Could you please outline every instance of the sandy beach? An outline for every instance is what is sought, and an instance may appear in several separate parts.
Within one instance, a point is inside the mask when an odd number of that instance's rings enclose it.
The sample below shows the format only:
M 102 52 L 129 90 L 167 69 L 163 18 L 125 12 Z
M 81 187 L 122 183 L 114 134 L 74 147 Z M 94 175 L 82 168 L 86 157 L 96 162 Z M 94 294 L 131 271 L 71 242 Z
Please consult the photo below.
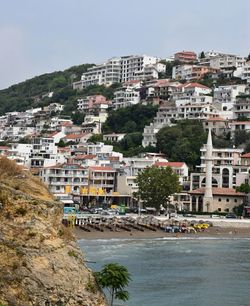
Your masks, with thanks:
M 162 230 L 152 231 L 148 230 L 144 230 L 144 232 L 133 230 L 129 232 L 121 230 L 122 231 L 113 231 L 105 230 L 104 232 L 100 232 L 96 230 L 92 230 L 91 232 L 86 232 L 75 226 L 74 232 L 77 239 L 113 239 L 117 238 L 118 239 L 150 239 L 154 238 L 175 237 L 188 237 L 190 238 L 205 237 L 236 238 L 250 238 L 250 227 L 239 228 L 233 227 L 224 227 L 214 226 L 209 228 L 204 231 L 195 233 L 167 233 Z

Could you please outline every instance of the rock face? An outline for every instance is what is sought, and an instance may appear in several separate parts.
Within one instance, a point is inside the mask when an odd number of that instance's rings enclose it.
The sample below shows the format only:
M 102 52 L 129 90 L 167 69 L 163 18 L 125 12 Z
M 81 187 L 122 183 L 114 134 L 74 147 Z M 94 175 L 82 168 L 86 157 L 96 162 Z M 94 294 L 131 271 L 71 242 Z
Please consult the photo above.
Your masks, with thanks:
M 102 292 L 98 287 L 91 271 L 86 267 L 83 256 L 69 228 L 65 228 L 61 223 L 63 208 L 61 203 L 56 201 L 39 179 L 34 177 L 27 171 L 22 170 L 4 158 L 0 158 L 0 304 L 13 306 L 46 305 L 49 301 L 51 305 L 62 305 L 107 306 L 106 300 Z

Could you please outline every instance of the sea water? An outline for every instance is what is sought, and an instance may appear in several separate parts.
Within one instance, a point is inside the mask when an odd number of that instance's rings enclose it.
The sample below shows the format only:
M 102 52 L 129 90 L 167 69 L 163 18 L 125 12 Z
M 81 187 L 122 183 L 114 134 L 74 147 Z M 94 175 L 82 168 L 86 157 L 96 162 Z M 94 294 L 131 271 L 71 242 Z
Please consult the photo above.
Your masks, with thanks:
M 162 238 L 160 239 L 136 239 L 84 240 L 79 241 L 80 246 L 84 251 L 86 259 L 97 263 L 88 263 L 89 267 L 95 271 L 99 271 L 104 264 L 115 262 L 126 266 L 130 273 L 132 278 L 128 288 L 130 299 L 125 304 L 117 300 L 117 305 L 138 306 L 210 306 L 214 305 L 219 306 L 250 306 L 250 239 L 242 239 L 198 238 L 194 239 L 184 238 Z

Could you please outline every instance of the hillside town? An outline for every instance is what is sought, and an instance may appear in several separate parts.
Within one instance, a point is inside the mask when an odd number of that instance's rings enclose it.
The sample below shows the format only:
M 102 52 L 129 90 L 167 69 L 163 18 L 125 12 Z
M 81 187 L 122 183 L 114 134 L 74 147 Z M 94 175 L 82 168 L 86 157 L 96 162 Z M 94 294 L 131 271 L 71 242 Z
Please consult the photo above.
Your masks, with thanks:
M 55 102 L 43 107 L 35 107 L 19 112 L 15 111 L 6 113 L 0 117 L 0 154 L 15 161 L 29 170 L 46 184 L 54 196 L 68 205 L 77 204 L 80 209 L 87 207 L 105 207 L 122 204 L 128 207 L 137 209 L 140 204 L 136 195 L 138 188 L 136 180 L 138 173 L 147 167 L 170 167 L 178 175 L 182 191 L 169 197 L 169 202 L 176 211 L 209 212 L 231 213 L 235 206 L 245 204 L 245 215 L 249 212 L 245 193 L 237 192 L 235 188 L 243 184 L 248 184 L 250 179 L 250 153 L 241 146 L 218 148 L 214 147 L 212 136 L 233 138 L 238 131 L 250 132 L 250 59 L 243 56 L 212 51 L 204 52 L 198 55 L 190 51 L 181 51 L 166 59 L 142 55 L 134 55 L 112 58 L 103 63 L 89 68 L 82 75 L 80 80 L 72 82 L 72 88 L 80 93 L 89 86 L 98 85 L 110 86 L 119 83 L 111 100 L 98 93 L 78 98 L 75 102 L 76 107 L 74 111 L 84 115 L 82 124 L 74 124 L 72 118 L 61 115 L 65 105 Z M 196 120 L 202 123 L 204 129 L 208 134 L 207 142 L 200 149 L 200 163 L 192 170 L 185 161 L 173 160 L 161 152 L 146 151 L 136 156 L 127 157 L 114 149 L 114 145 L 126 137 L 126 133 L 104 133 L 102 141 L 92 141 L 94 135 L 103 134 L 103 126 L 109 115 L 110 110 L 114 111 L 140 104 L 158 106 L 156 115 L 150 124 L 145 126 L 141 145 L 145 148 L 157 146 L 157 133 L 166 126 L 175 126 L 179 120 Z M 53 97 L 53 92 L 44 93 L 44 97 Z M 166 72 L 171 67 L 170 75 Z

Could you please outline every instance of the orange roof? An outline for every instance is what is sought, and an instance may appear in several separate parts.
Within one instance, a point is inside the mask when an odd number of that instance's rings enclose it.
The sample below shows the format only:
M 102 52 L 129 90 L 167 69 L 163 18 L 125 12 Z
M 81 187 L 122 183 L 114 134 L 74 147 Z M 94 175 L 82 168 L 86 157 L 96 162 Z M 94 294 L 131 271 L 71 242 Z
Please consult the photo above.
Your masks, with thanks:
M 75 139 L 83 137 L 91 133 L 83 133 L 79 134 L 69 134 L 62 138 L 71 139 Z
M 62 122 L 61 121 L 60 126 L 69 126 L 73 125 L 72 122 L 71 122 L 65 121 L 67 122 Z
M 217 195 L 234 196 L 245 196 L 245 194 L 241 192 L 236 192 L 236 190 L 232 188 L 212 188 L 212 191 L 213 195 Z M 197 195 L 201 194 L 201 195 L 205 193 L 205 187 L 200 188 L 196 189 L 188 192 L 191 194 L 197 194 Z
M 205 89 L 210 89 L 210 88 L 202 84 L 195 82 L 190 83 L 184 84 L 185 89 L 186 88 L 190 88 L 197 87 Z
M 7 146 L 0 146 L 0 150 L 10 150 L 11 148 Z
M 241 158 L 250 158 L 250 153 L 246 153 L 242 155 L 241 154 Z
M 173 167 L 182 167 L 184 164 L 184 162 L 156 162 L 154 165 L 154 166 L 159 167 L 168 167 L 166 166 Z
M 106 166 L 108 167 L 100 166 L 93 166 L 89 168 L 94 171 L 115 171 L 112 167 Z
M 250 121 L 235 121 L 230 124 L 235 125 L 249 124 L 250 126 Z
M 74 157 L 73 158 L 77 160 L 84 159 L 84 160 L 87 159 L 93 159 L 97 156 L 92 154 L 85 155 L 87 154 L 79 154 Z
M 50 134 L 49 133 L 47 137 L 50 138 L 58 134 L 60 132 L 56 131 Z
M 219 117 L 209 117 L 209 118 L 205 120 L 207 121 L 228 121 L 226 119 Z

